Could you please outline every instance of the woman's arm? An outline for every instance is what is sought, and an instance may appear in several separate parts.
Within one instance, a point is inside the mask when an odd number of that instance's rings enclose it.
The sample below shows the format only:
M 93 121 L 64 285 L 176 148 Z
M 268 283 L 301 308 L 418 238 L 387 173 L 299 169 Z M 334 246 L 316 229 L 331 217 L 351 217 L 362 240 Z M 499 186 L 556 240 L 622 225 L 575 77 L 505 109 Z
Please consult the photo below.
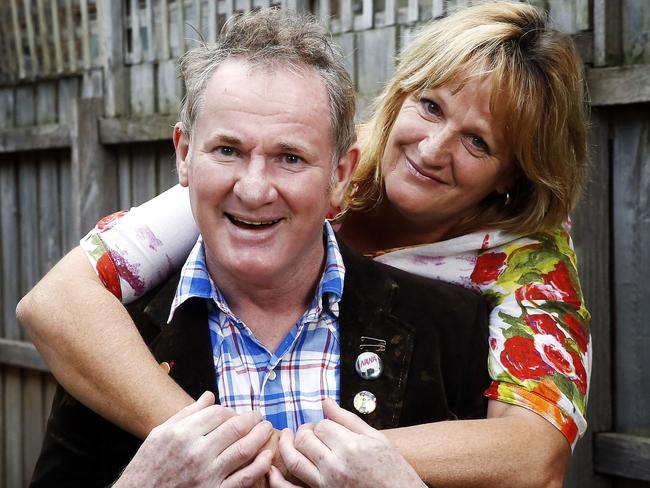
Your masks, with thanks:
M 486 487 L 513 488 L 542 487 L 548 488 L 561 487 L 570 454 L 570 447 L 561 432 L 540 416 L 524 408 L 491 400 L 487 419 L 442 422 L 383 431 L 425 482 L 438 488 L 465 487 Z
M 63 387 L 86 405 L 119 426 L 143 439 L 156 426 L 193 401 L 166 373 L 154 359 L 122 304 L 103 286 L 82 250 L 76 247 L 58 263 L 18 304 L 17 316 L 32 338 L 35 345 Z

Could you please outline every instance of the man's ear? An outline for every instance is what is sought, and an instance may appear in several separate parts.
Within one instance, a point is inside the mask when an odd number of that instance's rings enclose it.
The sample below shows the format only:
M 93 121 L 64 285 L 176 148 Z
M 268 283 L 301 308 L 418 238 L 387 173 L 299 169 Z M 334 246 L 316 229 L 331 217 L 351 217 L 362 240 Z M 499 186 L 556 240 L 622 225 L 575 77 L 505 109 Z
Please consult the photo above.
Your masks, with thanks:
M 344 197 L 359 159 L 360 151 L 358 145 L 354 143 L 340 159 L 336 168 L 333 169 L 332 180 L 330 195 L 330 205 L 334 208 L 341 208 Z
M 188 160 L 189 152 L 190 142 L 188 137 L 182 128 L 182 124 L 178 122 L 174 125 L 173 136 L 173 141 L 175 149 L 176 165 L 180 185 L 185 187 L 188 186 L 188 174 L 189 158 Z

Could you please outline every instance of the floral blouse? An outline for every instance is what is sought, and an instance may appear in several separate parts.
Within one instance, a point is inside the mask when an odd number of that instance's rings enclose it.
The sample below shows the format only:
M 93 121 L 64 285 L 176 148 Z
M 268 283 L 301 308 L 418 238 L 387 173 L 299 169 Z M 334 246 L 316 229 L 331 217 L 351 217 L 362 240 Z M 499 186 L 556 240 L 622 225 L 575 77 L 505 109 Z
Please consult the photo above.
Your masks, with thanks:
M 576 260 L 568 229 L 563 227 L 552 232 L 518 236 L 499 231 L 478 232 L 441 242 L 388 251 L 374 258 L 379 261 L 423 276 L 458 284 L 483 294 L 491 304 L 488 368 L 493 382 L 485 393 L 488 398 L 530 409 L 548 420 L 562 432 L 572 448 L 586 429 L 586 410 L 591 364 L 590 316 L 585 306 L 577 275 Z M 182 265 L 199 233 L 192 217 L 186 189 L 176 186 L 148 202 L 127 212 L 119 212 L 102 219 L 92 231 L 81 240 L 82 246 L 105 286 L 124 303 L 131 302 L 161 282 Z

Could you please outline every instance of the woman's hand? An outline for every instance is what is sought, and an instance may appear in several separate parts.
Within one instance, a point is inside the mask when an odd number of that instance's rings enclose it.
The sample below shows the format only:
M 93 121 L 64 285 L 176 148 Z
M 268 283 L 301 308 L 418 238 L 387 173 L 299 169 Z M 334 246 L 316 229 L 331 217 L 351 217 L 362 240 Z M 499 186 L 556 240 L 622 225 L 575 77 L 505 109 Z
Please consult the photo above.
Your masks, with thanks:
M 271 466 L 272 453 L 268 450 L 261 450 L 273 432 L 271 424 L 263 420 L 258 411 L 236 416 L 232 410 L 214 404 L 215 397 L 207 391 L 194 403 L 186 407 L 159 426 L 153 429 L 114 486 L 115 488 L 136 487 L 154 487 L 158 488 L 184 486 L 201 487 L 249 487 L 265 477 Z
M 326 419 L 316 424 L 306 424 L 300 427 L 295 435 L 289 430 L 283 431 L 279 445 L 280 453 L 289 472 L 312 488 L 335 487 L 347 488 L 368 487 L 372 488 L 402 486 L 425 486 L 413 469 L 404 459 L 381 432 L 371 427 L 354 414 L 341 408 L 329 398 L 322 403 Z M 286 481 L 277 470 L 272 470 L 269 475 L 269 483 L 272 488 L 292 488 L 297 486 Z

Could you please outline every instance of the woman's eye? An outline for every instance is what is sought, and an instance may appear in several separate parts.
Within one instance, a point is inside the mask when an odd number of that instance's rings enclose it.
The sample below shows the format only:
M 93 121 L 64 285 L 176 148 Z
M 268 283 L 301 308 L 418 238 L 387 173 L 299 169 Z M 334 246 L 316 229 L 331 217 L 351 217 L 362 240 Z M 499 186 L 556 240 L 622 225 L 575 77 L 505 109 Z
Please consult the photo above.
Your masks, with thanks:
M 429 114 L 437 116 L 441 115 L 442 110 L 441 112 L 440 106 L 436 103 L 428 99 L 424 98 L 423 97 L 420 101 L 422 107 L 427 114 Z
M 487 144 L 481 137 L 477 136 L 470 136 L 470 141 L 473 146 L 480 151 L 485 153 L 489 153 L 489 147 Z

